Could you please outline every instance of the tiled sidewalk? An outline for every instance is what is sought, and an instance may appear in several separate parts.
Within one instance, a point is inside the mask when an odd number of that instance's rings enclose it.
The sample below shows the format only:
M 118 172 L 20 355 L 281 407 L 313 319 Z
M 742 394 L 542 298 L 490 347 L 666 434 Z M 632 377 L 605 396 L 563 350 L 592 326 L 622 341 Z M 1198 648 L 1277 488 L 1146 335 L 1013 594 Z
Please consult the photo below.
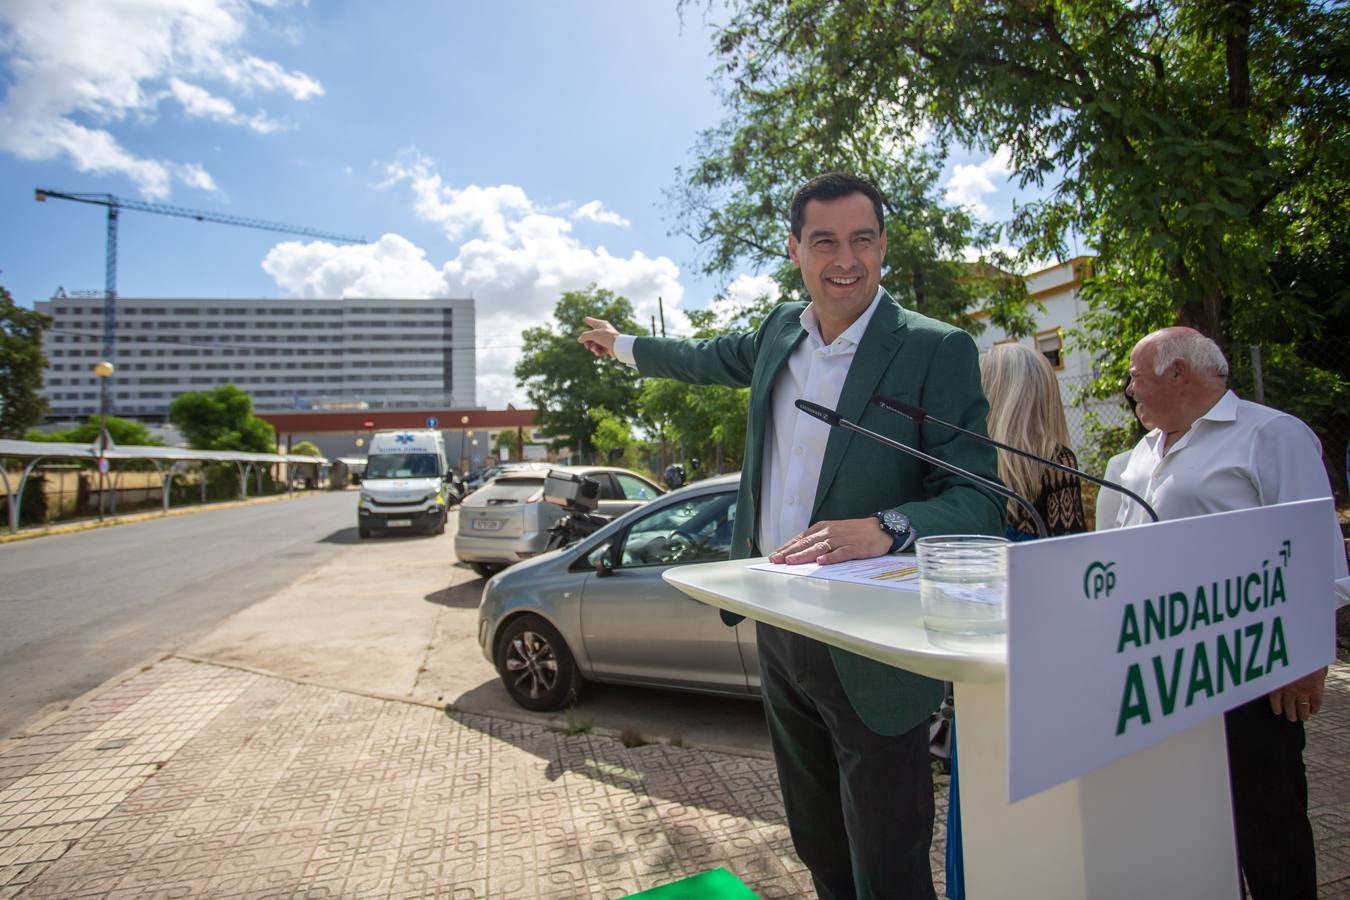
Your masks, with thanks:
M 808 896 L 810 880 L 791 850 L 771 762 L 668 745 L 626 746 L 615 740 L 380 700 L 174 658 L 104 691 L 30 737 L 0 745 L 0 897 L 126 897 L 617 897 L 724 865 L 764 898 Z M 1310 729 L 1308 758 L 1323 897 L 1350 897 L 1350 664 L 1333 668 L 1327 708 Z M 940 790 L 933 860 L 940 876 L 946 790 Z
M 724 865 L 764 897 L 801 896 L 810 883 L 791 851 L 771 762 L 658 744 L 628 748 L 618 741 L 377 700 L 214 666 L 170 660 L 102 695 L 91 707 L 58 721 L 37 736 L 10 743 L 0 759 L 0 896 L 290 896 L 617 897 Z

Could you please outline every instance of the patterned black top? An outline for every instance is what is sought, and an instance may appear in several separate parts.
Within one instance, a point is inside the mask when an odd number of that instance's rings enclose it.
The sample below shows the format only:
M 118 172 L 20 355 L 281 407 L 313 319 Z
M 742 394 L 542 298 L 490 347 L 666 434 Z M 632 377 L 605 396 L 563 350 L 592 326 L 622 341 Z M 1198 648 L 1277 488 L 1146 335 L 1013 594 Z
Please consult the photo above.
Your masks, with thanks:
M 1081 533 L 1088 530 L 1082 497 L 1080 478 L 1045 466 L 1039 492 L 1032 502 L 1046 522 L 1049 537 Z M 1024 509 L 1018 508 L 1018 516 L 1006 527 L 1006 536 L 1013 541 L 1033 540 L 1039 536 L 1034 522 Z M 1060 446 L 1052 457 L 1055 462 L 1077 468 L 1077 460 L 1071 448 Z

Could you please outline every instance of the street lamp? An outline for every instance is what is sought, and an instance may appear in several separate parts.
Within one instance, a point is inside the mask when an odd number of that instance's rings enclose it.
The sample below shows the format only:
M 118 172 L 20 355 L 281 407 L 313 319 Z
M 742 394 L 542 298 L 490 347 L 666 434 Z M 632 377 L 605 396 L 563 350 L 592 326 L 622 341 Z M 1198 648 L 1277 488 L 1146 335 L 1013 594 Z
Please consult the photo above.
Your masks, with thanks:
M 99 500 L 98 517 L 101 521 L 104 516 L 106 485 L 105 459 L 108 447 L 108 435 L 106 427 L 108 379 L 115 373 L 115 366 L 107 360 L 99 360 L 93 367 L 93 373 L 98 380 L 100 386 L 98 452 L 99 486 Z

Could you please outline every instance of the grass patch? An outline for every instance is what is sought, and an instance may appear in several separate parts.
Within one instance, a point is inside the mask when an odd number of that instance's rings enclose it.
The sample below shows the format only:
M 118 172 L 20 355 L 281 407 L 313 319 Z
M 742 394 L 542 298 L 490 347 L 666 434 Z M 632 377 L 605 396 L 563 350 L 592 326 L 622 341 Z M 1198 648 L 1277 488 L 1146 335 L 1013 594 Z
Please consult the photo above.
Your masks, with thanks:
M 590 733 L 593 727 L 593 720 L 580 718 L 576 714 L 574 706 L 569 706 L 566 711 L 563 732 L 570 736 Z

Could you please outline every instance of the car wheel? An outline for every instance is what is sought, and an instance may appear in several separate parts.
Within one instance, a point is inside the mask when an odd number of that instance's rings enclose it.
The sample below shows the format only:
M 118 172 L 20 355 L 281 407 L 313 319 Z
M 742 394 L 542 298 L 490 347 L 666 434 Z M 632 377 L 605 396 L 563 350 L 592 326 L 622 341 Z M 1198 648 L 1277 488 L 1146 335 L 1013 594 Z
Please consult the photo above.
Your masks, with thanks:
M 579 688 L 580 677 L 574 660 L 563 639 L 549 623 L 537 616 L 527 615 L 513 620 L 506 628 L 499 642 L 496 657 L 498 669 L 505 687 L 515 702 L 527 709 L 538 711 L 550 711 L 559 709 L 574 701 Z
M 472 562 L 468 564 L 476 574 L 485 579 L 490 577 L 500 571 L 504 567 L 500 564 Z
M 443 513 L 433 533 L 437 535 L 441 535 L 445 533 L 446 529 L 446 521 L 448 517 L 448 513 Z

